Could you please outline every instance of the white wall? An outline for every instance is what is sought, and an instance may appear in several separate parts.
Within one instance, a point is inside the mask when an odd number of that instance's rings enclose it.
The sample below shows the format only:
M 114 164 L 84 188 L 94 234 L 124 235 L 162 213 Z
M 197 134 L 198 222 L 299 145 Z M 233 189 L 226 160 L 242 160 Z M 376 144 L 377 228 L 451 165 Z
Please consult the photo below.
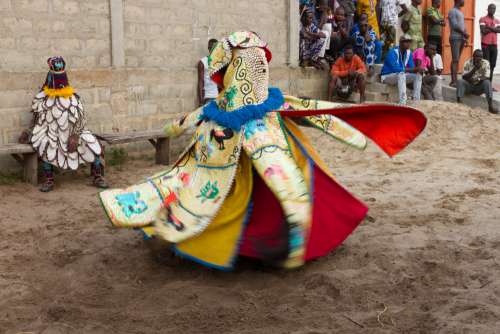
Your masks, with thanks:
M 487 9 L 488 5 L 492 3 L 496 4 L 497 8 L 497 12 L 496 12 L 495 16 L 500 19 L 500 0 L 476 0 L 475 11 L 475 26 L 474 45 L 474 49 L 478 49 L 481 48 L 481 37 L 480 33 L 479 22 L 480 18 L 487 15 Z M 495 74 L 500 74 L 500 54 L 497 60 L 497 65 L 495 69 Z

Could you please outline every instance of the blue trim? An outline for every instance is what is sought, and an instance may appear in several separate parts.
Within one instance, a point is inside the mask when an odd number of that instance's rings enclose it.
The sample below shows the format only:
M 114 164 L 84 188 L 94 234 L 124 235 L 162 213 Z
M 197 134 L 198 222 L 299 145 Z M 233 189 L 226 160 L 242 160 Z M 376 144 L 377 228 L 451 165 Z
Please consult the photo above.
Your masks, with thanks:
M 236 164 L 237 163 L 233 163 L 223 166 L 213 166 L 201 164 L 199 164 L 197 162 L 196 167 L 207 169 L 216 170 L 222 170 L 230 168 L 235 166 Z
M 310 185 L 309 189 L 310 201 L 313 206 L 314 204 L 314 167 L 316 164 L 313 158 L 309 155 L 307 151 L 292 132 L 287 129 L 287 131 L 294 141 L 295 143 L 299 148 L 302 153 L 306 158 L 310 168 Z M 312 216 L 312 211 L 311 214 Z
M 277 88 L 269 88 L 268 92 L 269 92 L 267 100 L 261 104 L 255 105 L 248 105 L 230 112 L 220 109 L 215 100 L 212 101 L 203 107 L 201 118 L 205 120 L 210 120 L 215 122 L 219 125 L 228 128 L 239 131 L 243 125 L 252 120 L 262 118 L 268 113 L 280 109 L 285 101 L 282 92 Z
M 153 237 L 148 235 L 144 232 L 143 228 L 138 228 L 139 232 L 140 234 L 141 232 L 144 241 L 146 241 L 152 239 Z
M 172 249 L 175 254 L 180 257 L 194 262 L 205 266 L 210 268 L 219 270 L 227 272 L 233 271 L 233 267 L 227 267 L 215 265 L 199 259 L 181 251 L 175 246 L 177 245 L 172 245 Z

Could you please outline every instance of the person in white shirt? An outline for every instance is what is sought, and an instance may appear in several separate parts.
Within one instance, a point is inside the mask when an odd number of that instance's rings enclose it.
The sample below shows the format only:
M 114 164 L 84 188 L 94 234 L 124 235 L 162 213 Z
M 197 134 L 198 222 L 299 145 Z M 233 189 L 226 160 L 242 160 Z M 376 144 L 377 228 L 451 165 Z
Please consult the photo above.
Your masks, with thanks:
M 442 76 L 442 72 L 444 68 L 442 58 L 440 54 L 436 53 L 433 58 L 432 60 L 432 64 L 436 73 L 438 79 L 435 86 L 433 91 L 433 95 L 436 101 L 443 101 L 442 88 L 443 77 Z
M 205 105 L 208 102 L 216 98 L 219 93 L 217 85 L 210 77 L 207 70 L 208 68 L 208 57 L 204 57 L 199 61 L 198 66 L 198 105 L 201 106 Z M 209 53 L 218 41 L 215 39 L 210 39 L 208 43 L 208 47 Z

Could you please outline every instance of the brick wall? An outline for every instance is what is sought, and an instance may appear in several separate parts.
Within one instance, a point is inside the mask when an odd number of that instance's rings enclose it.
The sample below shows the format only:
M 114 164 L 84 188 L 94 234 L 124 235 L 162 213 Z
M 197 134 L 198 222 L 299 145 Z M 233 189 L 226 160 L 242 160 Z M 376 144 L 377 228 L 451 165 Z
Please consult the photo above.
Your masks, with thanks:
M 271 82 L 292 95 L 320 97 L 326 94 L 326 75 L 313 70 L 293 69 L 287 66 L 289 41 L 288 32 L 289 0 L 271 2 L 264 0 L 243 1 L 215 0 L 123 0 L 123 26 L 125 67 L 111 67 L 111 30 L 109 0 L 0 0 L 0 144 L 15 142 L 23 129 L 29 124 L 31 100 L 44 81 L 46 73 L 46 58 L 52 55 L 63 55 L 67 61 L 69 80 L 83 99 L 87 110 L 90 129 L 96 132 L 140 130 L 160 127 L 165 120 L 196 109 L 196 62 L 205 54 L 208 39 L 224 36 L 235 30 L 255 30 L 269 42 L 273 55 L 271 66 Z M 15 167 L 8 157 L 0 156 L 0 167 Z

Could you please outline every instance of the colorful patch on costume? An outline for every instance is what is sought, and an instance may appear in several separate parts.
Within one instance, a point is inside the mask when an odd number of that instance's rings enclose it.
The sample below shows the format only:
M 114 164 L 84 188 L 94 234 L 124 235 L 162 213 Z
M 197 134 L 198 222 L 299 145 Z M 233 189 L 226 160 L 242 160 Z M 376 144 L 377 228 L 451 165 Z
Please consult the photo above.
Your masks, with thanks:
M 202 189 L 200 189 L 200 193 L 197 197 L 197 198 L 201 198 L 201 203 L 203 203 L 208 200 L 210 200 L 216 202 L 220 199 L 219 193 L 220 191 L 218 185 L 218 181 L 213 182 L 209 181 L 208 181 Z
M 220 130 L 212 129 L 210 132 L 210 142 L 215 139 L 218 145 L 219 150 L 224 150 L 225 148 L 224 141 L 230 139 L 234 137 L 234 132 L 231 128 L 227 128 Z
M 158 222 L 163 223 L 161 224 L 172 226 L 177 232 L 181 232 L 185 230 L 185 226 L 180 220 L 180 219 L 173 214 L 171 209 L 169 205 L 161 210 L 160 211 L 157 221 Z
M 256 120 L 260 123 L 255 123 L 249 122 L 245 125 L 243 130 L 245 134 L 243 145 L 245 149 L 253 159 L 255 155 L 259 155 L 258 151 L 272 147 L 286 151 L 288 151 L 288 144 L 285 135 L 282 130 L 279 119 L 279 115 L 276 113 L 268 113 L 262 120 Z
M 237 93 L 237 88 L 234 86 L 232 86 L 228 89 L 227 89 L 222 100 L 219 102 L 219 106 L 221 109 L 225 109 L 225 110 L 234 108 L 234 99 Z
M 117 195 L 115 197 L 119 206 L 121 207 L 123 212 L 128 219 L 133 215 L 138 215 L 146 211 L 148 208 L 145 202 L 140 199 L 140 192 L 135 192 Z
M 258 132 L 267 130 L 266 127 L 265 122 L 261 119 L 255 119 L 257 120 L 252 120 L 245 124 L 245 131 L 244 133 L 247 140 Z
M 266 169 L 264 173 L 264 177 L 269 178 L 275 176 L 276 176 L 282 179 L 283 180 L 288 180 L 288 177 L 281 166 L 276 164 L 272 164 Z

